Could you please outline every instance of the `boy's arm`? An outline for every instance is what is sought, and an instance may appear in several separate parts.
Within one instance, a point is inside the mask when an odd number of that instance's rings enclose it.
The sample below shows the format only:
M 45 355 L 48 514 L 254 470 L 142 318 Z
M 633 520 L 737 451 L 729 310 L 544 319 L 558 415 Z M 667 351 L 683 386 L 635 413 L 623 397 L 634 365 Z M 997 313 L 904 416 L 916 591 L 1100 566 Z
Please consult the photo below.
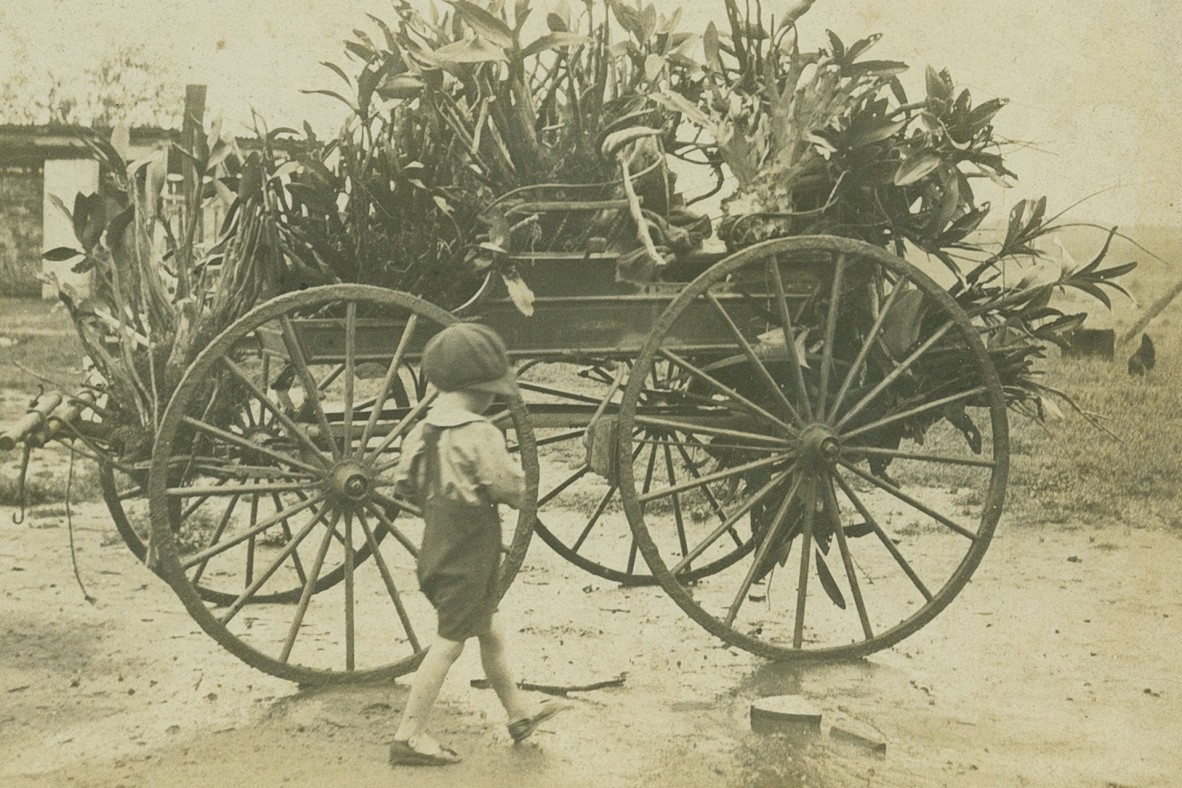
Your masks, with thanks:
M 525 492 L 524 475 L 516 459 L 509 454 L 500 431 L 490 423 L 486 422 L 478 425 L 474 424 L 473 439 L 468 446 L 473 474 L 491 503 L 508 505 L 516 509 L 520 508 Z

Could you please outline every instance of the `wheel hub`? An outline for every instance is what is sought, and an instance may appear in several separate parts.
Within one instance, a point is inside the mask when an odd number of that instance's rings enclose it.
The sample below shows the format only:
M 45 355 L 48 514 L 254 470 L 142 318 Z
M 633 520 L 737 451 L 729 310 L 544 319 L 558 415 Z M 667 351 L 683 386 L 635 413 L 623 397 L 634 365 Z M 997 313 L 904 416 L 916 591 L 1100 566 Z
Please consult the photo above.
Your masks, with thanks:
M 835 432 L 827 425 L 815 423 L 809 425 L 801 432 L 800 441 L 800 457 L 806 467 L 816 470 L 832 466 L 840 455 L 841 448 Z
M 327 488 L 330 496 L 339 503 L 348 504 L 363 503 L 367 498 L 371 489 L 372 476 L 368 468 L 363 464 L 354 460 L 344 460 L 337 463 L 330 472 L 327 479 Z

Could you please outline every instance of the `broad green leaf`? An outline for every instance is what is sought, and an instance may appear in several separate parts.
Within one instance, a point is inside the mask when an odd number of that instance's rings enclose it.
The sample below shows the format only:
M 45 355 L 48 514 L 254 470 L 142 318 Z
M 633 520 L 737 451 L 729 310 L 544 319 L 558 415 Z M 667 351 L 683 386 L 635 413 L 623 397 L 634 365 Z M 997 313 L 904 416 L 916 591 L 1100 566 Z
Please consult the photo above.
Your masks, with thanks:
M 892 77 L 907 71 L 910 67 L 904 62 L 899 61 L 869 60 L 851 64 L 845 68 L 844 73 L 852 77 L 865 76 L 884 77 Z M 906 103 L 904 100 L 899 103 Z
M 480 36 L 504 50 L 510 50 L 516 47 L 513 32 L 506 23 L 485 9 L 465 0 L 448 0 L 463 20 Z M 459 61 L 463 62 L 481 62 L 479 61 Z
M 720 57 L 720 44 L 718 30 L 714 22 L 712 21 L 708 24 L 703 37 L 703 42 L 704 54 L 707 66 L 717 72 L 722 72 L 723 66 Z
M 83 255 L 83 252 L 69 247 L 57 247 L 45 252 L 41 255 L 42 259 L 52 262 L 60 262 L 71 259 L 75 257 Z
M 665 67 L 665 58 L 657 54 L 649 54 L 645 59 L 644 67 L 646 78 L 651 82 L 657 81 Z
M 925 73 L 927 94 L 928 100 L 943 104 L 951 100 L 952 87 L 950 78 L 946 71 L 937 72 L 933 67 L 928 66 Z
M 846 602 L 842 593 L 836 581 L 832 575 L 819 550 L 814 550 L 817 573 L 822 586 L 827 595 L 834 604 L 841 609 L 846 609 Z
M 893 120 L 886 118 L 875 118 L 867 120 L 856 119 L 847 134 L 846 139 L 847 147 L 852 148 L 861 147 L 891 138 L 903 130 L 908 124 L 908 119 Z
M 469 40 L 454 42 L 437 49 L 430 53 L 431 57 L 443 65 L 475 64 L 489 62 L 505 62 L 509 59 L 506 51 L 483 37 L 479 37 Z
M 1100 251 L 1088 264 L 1077 272 L 1081 274 L 1085 274 L 1096 270 L 1101 262 L 1106 256 L 1109 250 L 1112 241 L 1118 229 L 1114 226 L 1110 230 Z
M 425 83 L 418 76 L 408 73 L 389 75 L 375 88 L 375 92 L 384 99 L 409 99 L 418 96 L 425 87 Z
M 849 63 L 853 63 L 859 57 L 871 48 L 882 38 L 882 34 L 873 34 L 865 38 L 860 40 L 848 48 L 847 55 L 847 59 Z
M 569 26 L 566 20 L 556 13 L 551 12 L 547 14 L 547 25 L 551 32 L 569 32 Z
M 525 282 L 515 267 L 500 271 L 509 295 L 516 308 L 525 316 L 531 316 L 534 312 L 534 293 Z
M 939 154 L 929 151 L 909 156 L 900 166 L 894 178 L 894 185 L 899 186 L 905 186 L 919 181 L 940 166 L 942 159 Z
M 237 196 L 221 179 L 214 179 L 212 183 L 215 191 L 217 195 L 227 207 L 233 204 Z
M 347 86 L 352 87 L 352 81 L 348 75 L 337 65 L 328 61 L 322 61 L 321 65 L 331 70 L 344 81 Z
M 545 35 L 534 41 L 522 49 L 521 54 L 522 58 L 532 56 L 544 51 L 561 48 L 584 46 L 593 43 L 588 37 L 577 34 L 566 32 L 556 32 Z
M 982 103 L 971 111 L 968 118 L 968 122 L 971 127 L 980 128 L 988 124 L 997 113 L 1008 104 L 1008 99 L 992 99 Z
M 905 353 L 918 339 L 923 315 L 924 293 L 916 288 L 907 288 L 896 300 L 892 309 L 887 315 L 882 328 L 882 339 L 884 347 L 896 358 L 901 358 Z
M 846 50 L 844 43 L 841 40 L 832 30 L 826 30 L 830 45 L 831 52 L 835 60 L 840 61 L 845 58 Z

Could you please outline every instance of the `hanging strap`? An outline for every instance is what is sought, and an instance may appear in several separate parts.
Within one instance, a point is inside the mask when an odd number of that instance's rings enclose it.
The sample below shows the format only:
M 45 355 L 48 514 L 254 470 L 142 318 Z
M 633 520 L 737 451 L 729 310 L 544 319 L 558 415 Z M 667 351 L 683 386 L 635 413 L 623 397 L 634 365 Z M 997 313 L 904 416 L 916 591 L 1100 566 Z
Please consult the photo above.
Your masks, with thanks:
M 422 497 L 424 502 L 433 495 L 442 492 L 442 483 L 439 450 L 439 437 L 442 429 L 433 425 L 425 424 L 423 434 L 425 470 L 424 487 Z

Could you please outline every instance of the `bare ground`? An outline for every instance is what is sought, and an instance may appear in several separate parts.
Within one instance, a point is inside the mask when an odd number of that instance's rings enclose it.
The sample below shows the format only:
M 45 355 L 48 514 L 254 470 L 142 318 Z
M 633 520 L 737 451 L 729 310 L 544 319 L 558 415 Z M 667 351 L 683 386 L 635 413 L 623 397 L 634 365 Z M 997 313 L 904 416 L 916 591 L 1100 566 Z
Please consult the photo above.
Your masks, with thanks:
M 189 619 L 169 588 L 136 562 L 111 529 L 103 506 L 89 503 L 74 512 L 79 565 L 95 604 L 85 602 L 72 577 L 64 510 L 45 506 L 19 525 L 0 507 L 0 783 L 7 785 L 370 785 L 374 784 L 501 785 L 1168 785 L 1182 773 L 1182 654 L 1182 539 L 1172 532 L 1124 527 L 1001 527 L 977 576 L 951 607 L 909 640 L 867 659 L 838 664 L 776 665 L 712 640 L 656 588 L 621 589 L 567 564 L 537 540 L 503 605 L 522 679 L 545 684 L 581 684 L 627 674 L 623 687 L 571 694 L 572 709 L 522 746 L 511 746 L 493 693 L 468 686 L 481 672 L 474 648 L 464 655 L 446 684 L 435 714 L 434 730 L 466 756 L 463 764 L 443 770 L 390 770 L 385 751 L 406 696 L 406 681 L 374 686 L 306 690 L 259 673 L 224 652 Z M 754 697 L 801 693 L 823 709 L 825 728 L 848 717 L 877 728 L 887 743 L 885 755 L 829 738 L 790 738 L 752 733 L 747 714 Z

